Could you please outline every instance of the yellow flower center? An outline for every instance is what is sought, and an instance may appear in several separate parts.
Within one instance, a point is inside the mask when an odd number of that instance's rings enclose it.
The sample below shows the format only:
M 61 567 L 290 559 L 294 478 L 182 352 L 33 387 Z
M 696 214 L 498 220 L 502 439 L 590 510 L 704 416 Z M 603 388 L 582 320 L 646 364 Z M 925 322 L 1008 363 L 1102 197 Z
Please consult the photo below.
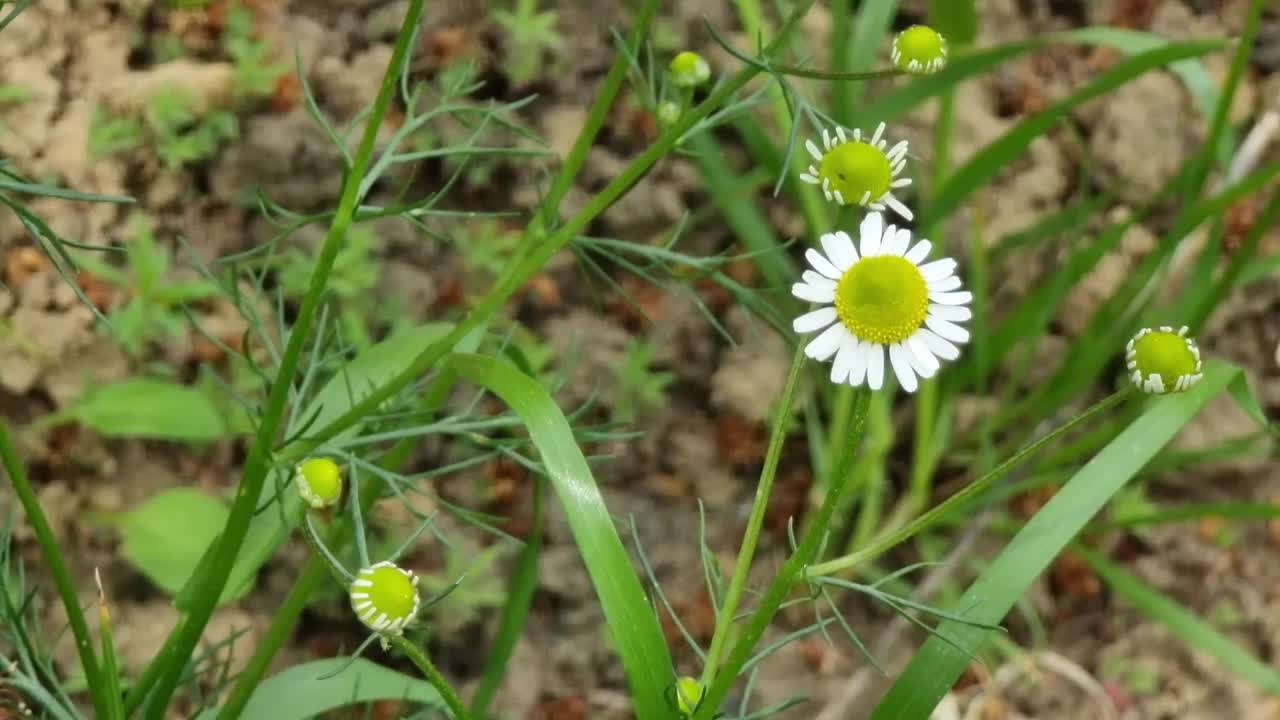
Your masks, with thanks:
M 869 202 L 877 201 L 889 191 L 892 178 L 892 168 L 884 152 L 869 143 L 858 141 L 849 141 L 837 145 L 824 154 L 819 167 L 819 179 L 828 182 L 826 186 L 832 191 L 839 191 L 846 203 L 860 204 L 865 196 Z
M 946 60 L 946 41 L 941 35 L 931 28 L 921 25 L 915 25 L 899 33 L 894 42 L 895 60 L 900 69 L 918 72 L 928 72 L 937 68 L 930 64 Z M 913 68 L 910 66 L 913 61 L 919 64 Z
M 1195 356 L 1188 346 L 1188 339 L 1174 332 L 1154 331 L 1144 335 L 1136 340 L 1134 346 L 1134 359 L 1144 379 L 1158 372 L 1167 387 L 1172 387 L 1178 377 L 1195 374 L 1197 362 Z
M 342 492 L 342 481 L 339 467 L 333 460 L 326 458 L 311 458 L 302 462 L 298 467 L 299 491 L 309 504 L 315 507 L 324 507 L 336 503 Z
M 915 264 L 901 256 L 887 255 L 861 259 L 843 274 L 837 285 L 834 304 L 840 321 L 859 339 L 881 344 L 891 344 L 900 342 L 911 336 L 923 323 L 927 313 L 928 299 L 927 283 Z
M 397 567 L 389 565 L 383 565 L 364 569 L 357 575 L 357 581 L 368 580 L 371 584 L 363 589 L 374 610 L 372 617 L 376 618 L 380 612 L 393 621 L 409 617 L 415 609 L 417 590 L 409 574 Z M 361 614 L 361 609 L 356 607 L 357 614 Z M 353 596 L 353 607 L 357 604 Z

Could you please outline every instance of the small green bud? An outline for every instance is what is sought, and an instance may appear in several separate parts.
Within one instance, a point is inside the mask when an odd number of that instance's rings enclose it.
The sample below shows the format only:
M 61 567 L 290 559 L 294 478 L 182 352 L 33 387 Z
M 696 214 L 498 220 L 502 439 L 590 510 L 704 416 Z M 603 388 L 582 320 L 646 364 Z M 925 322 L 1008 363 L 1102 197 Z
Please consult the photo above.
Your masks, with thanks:
M 343 485 L 340 469 L 334 461 L 328 458 L 317 457 L 307 459 L 298 465 L 295 474 L 295 481 L 299 494 L 310 507 L 317 509 L 333 506 L 341 499 Z
M 682 112 L 681 106 L 675 102 L 668 101 L 660 104 L 657 110 L 657 118 L 661 126 L 670 126 L 675 124 L 680 119 Z
M 384 561 L 362 569 L 350 586 L 349 597 L 352 609 L 366 627 L 378 633 L 396 635 L 415 617 L 419 609 L 420 602 L 417 590 L 418 579 L 416 575 L 389 562 Z
M 1202 379 L 1202 366 L 1198 347 L 1193 339 L 1186 337 L 1188 328 L 1184 326 L 1175 331 L 1172 327 L 1165 326 L 1157 329 L 1147 328 L 1140 331 L 1129 341 L 1126 350 L 1126 365 L 1133 383 L 1143 392 L 1156 394 L 1184 392 Z
M 711 70 L 709 64 L 697 53 L 690 51 L 684 51 L 675 56 L 671 62 L 669 68 L 674 84 L 681 87 L 695 87 L 704 83 L 711 77 Z
M 705 689 L 697 679 L 688 676 L 684 676 L 678 679 L 675 688 L 676 703 L 678 711 L 685 717 L 692 716 L 700 705 L 705 694 Z
M 947 58 L 947 43 L 944 37 L 931 28 L 923 25 L 915 25 L 899 33 L 893 41 L 891 54 L 894 64 L 903 71 L 915 74 L 928 74 L 938 71 L 945 66 Z

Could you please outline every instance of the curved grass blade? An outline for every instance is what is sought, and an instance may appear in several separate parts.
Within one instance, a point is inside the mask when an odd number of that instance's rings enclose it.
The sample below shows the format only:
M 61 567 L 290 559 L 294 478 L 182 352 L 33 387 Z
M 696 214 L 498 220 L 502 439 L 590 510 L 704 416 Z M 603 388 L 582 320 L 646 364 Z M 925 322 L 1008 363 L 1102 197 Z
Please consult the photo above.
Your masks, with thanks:
M 1161 396 L 1085 466 L 1023 527 L 969 588 L 957 605 L 974 607 L 966 616 L 970 622 L 999 623 L 1031 584 L 1106 503 L 1130 479 L 1212 399 L 1223 391 L 1241 370 L 1222 361 L 1207 362 L 1204 379 L 1185 394 Z M 937 634 L 948 636 L 949 642 L 937 637 L 928 640 L 877 706 L 870 720 L 925 720 L 986 640 L 990 632 L 974 626 L 949 621 L 938 625 Z
M 1190 646 L 1213 657 L 1227 669 L 1272 694 L 1280 694 L 1280 671 L 1268 665 L 1181 605 L 1091 549 L 1080 546 L 1074 549 L 1096 573 L 1120 596 L 1144 615 L 1165 624 L 1171 632 Z
M 951 214 L 979 188 L 984 187 L 1006 166 L 1025 152 L 1035 138 L 1049 131 L 1079 105 L 1109 92 L 1152 70 L 1177 61 L 1200 56 L 1223 47 L 1224 41 L 1213 40 L 1170 44 L 1129 58 L 1116 64 L 1088 84 L 1043 111 L 1027 117 L 998 139 L 980 151 L 953 172 L 939 191 L 920 224 L 926 227 Z
M 673 681 L 672 664 L 657 617 L 628 557 L 570 425 L 544 388 L 511 365 L 481 355 L 453 354 L 448 361 L 461 378 L 494 392 L 523 420 L 564 511 L 599 598 L 633 695 L 636 715 L 639 720 L 666 720 L 671 713 L 663 699 L 665 690 Z

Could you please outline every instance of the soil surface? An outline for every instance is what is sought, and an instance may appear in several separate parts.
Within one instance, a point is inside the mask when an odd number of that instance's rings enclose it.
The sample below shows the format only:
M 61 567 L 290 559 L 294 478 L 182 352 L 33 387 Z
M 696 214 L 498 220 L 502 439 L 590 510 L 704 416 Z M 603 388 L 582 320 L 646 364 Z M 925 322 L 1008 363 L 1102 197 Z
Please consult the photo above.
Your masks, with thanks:
M 19 101 L 0 100 L 0 155 L 30 177 L 92 192 L 133 195 L 134 207 L 35 199 L 31 207 L 64 237 L 85 243 L 123 244 L 139 211 L 152 220 L 158 240 L 178 252 L 180 235 L 206 260 L 256 247 L 277 233 L 251 202 L 255 187 L 291 211 L 313 212 L 335 207 L 343 170 L 341 156 L 309 116 L 296 81 L 286 74 L 266 97 L 246 104 L 232 99 L 236 69 L 219 47 L 227 3 L 184 9 L 145 0 L 50 0 L 35 4 L 2 33 L 0 85 L 27 88 Z M 654 368 L 672 374 L 664 402 L 638 409 L 636 438 L 592 448 L 611 457 L 596 470 L 614 517 L 634 517 L 646 555 L 677 613 L 699 643 L 708 642 L 714 622 L 697 558 L 700 499 L 705 509 L 706 540 L 728 570 L 749 509 L 765 445 L 770 405 L 784 383 L 790 352 L 765 325 L 708 288 L 673 294 L 618 272 L 616 286 L 590 281 L 566 252 L 521 292 L 511 312 L 552 348 L 555 365 L 571 370 L 558 398 L 567 409 L 594 397 L 605 419 L 627 400 L 617 395 L 617 372 L 638 339 L 652 343 Z M 1015 614 L 1008 628 L 1031 655 L 1003 665 L 975 666 L 936 714 L 939 719 L 1280 718 L 1280 703 L 1112 597 L 1078 560 L 1064 555 L 1027 596 L 1047 626 L 1041 635 Z M 225 492 L 236 480 L 244 446 L 230 440 L 198 451 L 173 444 L 112 440 L 66 425 L 18 433 L 42 503 L 72 559 L 86 605 L 93 599 L 92 568 L 100 568 L 112 599 L 124 666 L 134 672 L 153 656 L 176 615 L 166 596 L 124 560 L 110 517 L 171 486 Z M 1080 109 L 977 197 L 988 239 L 1022 229 L 1077 197 L 1082 165 L 1114 199 L 1091 228 L 1133 212 L 1166 185 L 1205 135 L 1208 122 L 1176 74 L 1155 71 Z M 194 332 L 175 335 L 132 355 L 95 326 L 93 314 L 50 265 L 12 214 L 0 212 L 0 414 L 18 429 L 72 402 L 87 384 L 121 379 L 161 365 L 188 379 L 200 363 L 217 363 L 219 351 Z M 433 78 L 453 59 L 474 59 L 486 84 L 474 99 L 508 101 L 537 94 L 517 115 L 563 156 L 612 57 L 611 29 L 628 18 L 623 0 L 552 1 L 563 46 L 548 53 L 532 80 L 510 77 L 510 40 L 480 2 L 429 2 L 414 77 Z M 623 677 L 602 630 L 602 616 L 564 518 L 551 511 L 534 612 L 497 705 L 506 718 L 629 717 Z M 1185 523 L 1134 532 L 1109 549 L 1142 579 L 1201 614 L 1266 663 L 1280 664 L 1280 524 L 1232 522 L 1229 543 L 1219 522 Z M 403 0 L 247 0 L 258 33 L 286 63 L 295 49 L 322 111 L 341 128 L 374 98 L 404 6 Z M 1232 36 L 1240 30 L 1245 4 L 1239 0 L 983 0 L 979 45 L 990 45 L 1098 23 L 1145 29 L 1176 39 Z M 1109 51 L 1062 47 L 1027 55 L 959 89 L 952 157 L 960 163 L 1026 116 L 1063 97 L 1116 59 Z M 454 248 L 398 219 L 371 224 L 378 277 L 365 291 L 418 322 L 448 315 L 490 282 Z M 863 717 L 888 685 L 847 644 L 805 639 L 775 653 L 758 680 L 756 708 L 804 693 L 812 700 L 782 717 Z M 238 134 L 210 157 L 172 169 L 147 146 L 106 156 L 90 151 L 96 111 L 138 114 L 158 90 L 174 83 L 188 90 L 198 114 L 230 107 L 238 119 Z M 1280 411 L 1280 277 L 1257 282 L 1219 309 L 1200 341 L 1203 351 L 1240 363 L 1267 410 Z M 590 229 L 593 235 L 649 242 L 710 203 L 692 160 L 666 159 Z M 1153 478 L 1147 491 L 1157 502 L 1280 501 L 1274 454 L 1265 453 Z M 1072 347 L 1091 312 L 1155 246 L 1171 215 L 1163 210 L 1135 227 L 1072 294 L 1040 351 L 1055 360 Z M 299 541 L 271 560 L 248 598 L 216 613 L 205 640 L 231 639 L 232 670 L 249 655 L 308 552 Z M 430 650 L 465 693 L 476 683 L 497 611 L 481 601 L 471 612 L 431 614 Z M 493 463 L 434 481 L 439 497 L 528 523 L 526 478 L 520 469 Z M 652 137 L 657 125 L 644 111 L 619 106 L 564 205 L 572 213 Z M 538 166 L 502 160 L 466 177 L 452 196 L 457 209 L 528 211 L 537 201 Z M 810 479 L 803 436 L 788 442 L 759 565 L 762 584 L 785 555 L 787 518 L 804 510 Z M 311 607 L 276 668 L 352 648 L 362 637 L 336 593 Z M 696 47 L 722 72 L 735 62 L 708 40 L 701 19 L 736 30 L 730 2 L 668 2 L 660 23 L 665 50 Z M 1280 16 L 1272 12 L 1230 118 L 1245 133 L 1280 94 Z M 892 675 L 924 638 L 880 607 L 849 597 L 847 616 Z M 1212 404 L 1176 441 L 1182 448 L 1212 447 L 1254 432 L 1250 420 L 1226 399 Z M 1023 296 L 1068 250 L 1044 245 L 995 272 L 994 305 Z M 682 251 L 702 256 L 738 249 L 723 223 L 701 222 L 680 242 Z M 221 338 L 237 339 L 245 328 L 230 307 L 215 301 L 197 308 L 198 319 Z M 932 105 L 898 127 L 919 160 L 932 157 Z M 759 204 L 784 238 L 804 231 L 796 207 L 761 195 Z M 440 542 L 427 533 L 405 562 L 428 574 L 449 568 Z M 899 401 L 899 446 L 888 467 L 895 488 L 906 480 L 910 404 Z M 127 291 L 82 273 L 83 292 L 105 311 L 127 302 Z M 831 17 L 820 3 L 802 27 L 821 62 Z M 962 257 L 972 219 L 965 210 L 940 240 Z M 42 564 L 28 528 L 18 525 L 20 553 L 39 578 Z M 992 407 L 984 397 L 965 397 L 957 421 L 972 424 Z M 667 629 L 679 668 L 694 673 L 697 663 L 673 627 Z M 410 513 L 387 502 L 374 522 L 411 529 Z M 444 530 L 479 547 L 495 542 L 445 517 Z M 421 190 L 448 177 L 441 163 L 427 163 L 414 181 Z M 315 247 L 323 231 L 310 226 L 285 242 L 305 251 Z M 922 19 L 924 2 L 906 1 L 894 26 Z M 417 470 L 441 461 L 440 448 L 428 445 L 413 457 Z M 64 641 L 57 653 L 64 673 L 75 669 L 75 651 Z M 1205 59 L 1212 78 L 1225 77 L 1228 55 Z M 811 620 L 806 611 L 783 617 L 775 634 Z M 749 264 L 729 267 L 744 283 L 761 284 Z M 1264 235 L 1262 253 L 1280 252 L 1280 231 Z M 1274 140 L 1258 160 L 1280 161 L 1280 140 Z M 980 536 L 973 552 L 992 552 L 999 539 Z M 48 628 L 63 627 L 61 613 L 48 601 Z M 700 302 L 736 342 L 729 343 L 698 307 Z M 504 554 L 491 581 L 501 587 L 509 560 Z M 0 509 L 15 505 L 8 485 L 0 487 Z M 463 223 L 473 235 L 495 227 Z M 1248 226 L 1246 206 L 1231 216 Z

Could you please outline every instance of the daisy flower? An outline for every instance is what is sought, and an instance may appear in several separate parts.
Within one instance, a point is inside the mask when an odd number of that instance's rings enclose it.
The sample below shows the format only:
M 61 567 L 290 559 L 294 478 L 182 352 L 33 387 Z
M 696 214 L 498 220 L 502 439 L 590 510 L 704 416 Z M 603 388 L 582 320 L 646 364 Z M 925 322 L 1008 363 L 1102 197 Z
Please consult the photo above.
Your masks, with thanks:
M 945 66 L 947 58 L 947 42 L 943 36 L 931 28 L 923 25 L 914 25 L 900 32 L 893 41 L 891 53 L 892 60 L 899 69 L 914 74 L 927 74 L 935 72 Z
M 1140 331 L 1128 342 L 1126 350 L 1126 364 L 1132 383 L 1145 393 L 1162 394 L 1168 392 L 1184 392 L 1202 379 L 1202 365 L 1198 347 L 1194 340 L 1185 336 L 1189 329 L 1184 326 L 1176 330 L 1168 325 L 1157 329 L 1147 328 Z
M 378 633 L 386 635 L 399 635 L 417 614 L 420 604 L 417 588 L 418 578 L 413 572 L 405 570 L 390 562 L 383 561 L 362 569 L 351 584 L 349 594 L 352 609 L 366 627 Z
M 819 239 L 825 253 L 811 248 L 805 254 L 813 270 L 806 270 L 791 291 L 797 298 L 824 305 L 795 319 L 792 326 L 797 333 L 822 332 L 805 347 L 806 356 L 823 362 L 834 357 L 831 382 L 880 389 L 883 385 L 887 355 L 889 364 L 903 389 L 913 393 L 918 385 L 917 378 L 931 378 L 939 369 L 941 360 L 955 360 L 960 352 L 956 344 L 967 342 L 970 333 L 957 323 L 971 319 L 972 292 L 960 291 L 961 281 L 955 273 L 957 262 L 949 258 L 925 262 L 932 244 L 924 239 L 912 245 L 910 230 L 885 225 L 881 213 L 869 213 L 860 225 L 858 248 L 846 232 L 826 233 Z
M 839 125 L 834 128 L 834 135 L 826 128 L 822 129 L 822 149 L 812 140 L 806 139 L 805 146 L 815 163 L 799 176 L 804 182 L 821 186 L 827 200 L 839 205 L 856 204 L 879 212 L 888 207 L 906 220 L 912 220 L 912 212 L 894 196 L 893 191 L 911 185 L 911 178 L 900 177 L 905 166 L 908 144 L 904 139 L 887 149 L 887 142 L 883 137 L 886 125 L 882 122 L 871 137 L 864 140 L 860 129 L 847 130 Z

